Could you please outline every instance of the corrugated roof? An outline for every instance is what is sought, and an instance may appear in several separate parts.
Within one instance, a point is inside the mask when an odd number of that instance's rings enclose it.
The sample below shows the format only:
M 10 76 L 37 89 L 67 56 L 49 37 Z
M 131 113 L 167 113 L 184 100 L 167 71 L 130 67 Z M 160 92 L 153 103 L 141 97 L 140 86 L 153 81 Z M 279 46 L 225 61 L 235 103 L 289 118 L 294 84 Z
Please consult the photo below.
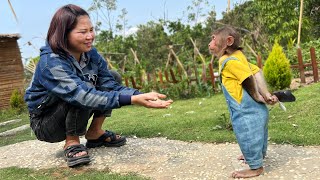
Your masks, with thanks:
M 20 34 L 0 34 L 0 38 L 14 38 L 19 39 L 21 37 Z

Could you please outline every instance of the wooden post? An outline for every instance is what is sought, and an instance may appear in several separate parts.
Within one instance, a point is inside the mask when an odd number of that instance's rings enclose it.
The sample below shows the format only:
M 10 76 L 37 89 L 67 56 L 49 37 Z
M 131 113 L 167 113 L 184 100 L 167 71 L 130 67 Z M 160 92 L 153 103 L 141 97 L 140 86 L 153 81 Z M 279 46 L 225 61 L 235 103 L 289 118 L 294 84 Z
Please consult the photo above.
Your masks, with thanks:
M 314 82 L 318 82 L 319 81 L 318 68 L 316 58 L 315 52 L 315 48 L 313 47 L 311 47 L 310 50 L 311 62 L 313 71 L 314 81 Z
M 165 78 L 167 82 L 172 83 L 172 82 L 169 77 L 168 71 L 166 70 L 164 71 L 165 75 Z
M 171 51 L 169 51 L 167 60 L 165 68 L 168 68 L 169 65 L 172 60 L 171 57 Z
M 124 61 L 123 65 L 121 69 L 124 74 L 125 70 L 125 69 L 127 58 L 126 54 L 124 57 Z
M 129 86 L 128 78 L 127 77 L 123 78 L 125 79 L 125 83 L 126 87 L 130 87 Z
M 257 52 L 256 54 L 255 52 L 251 46 L 249 44 L 245 43 L 245 44 L 256 58 L 257 58 L 258 54 L 257 56 Z
M 202 66 L 202 79 L 203 83 L 206 83 L 207 79 L 206 74 L 206 67 L 204 63 Z
M 186 78 L 188 78 L 187 72 L 186 71 L 183 66 L 183 65 L 179 59 L 179 57 L 177 56 L 172 48 L 172 46 L 169 46 L 171 54 L 174 56 L 179 66 L 183 72 Z
M 302 22 L 303 8 L 303 0 L 300 0 L 300 14 L 299 19 L 298 34 L 297 47 L 300 48 L 300 42 L 301 30 Z
M 199 55 L 201 60 L 202 60 L 202 63 L 205 64 L 205 60 L 201 53 L 200 52 L 196 45 L 196 42 L 194 41 L 193 40 L 190 36 L 190 39 L 194 47 L 194 50 L 195 54 Z
M 107 63 L 109 67 L 109 69 L 113 69 L 114 68 L 112 64 L 111 65 L 111 60 L 108 56 L 104 57 L 106 58 Z
M 163 82 L 163 78 L 161 70 L 158 71 L 159 81 L 162 86 Z
M 136 66 L 136 63 L 140 64 L 140 62 L 135 51 L 131 48 L 130 49 L 134 57 L 134 62 Z
M 174 72 L 171 68 L 170 71 L 170 72 L 172 79 L 173 83 L 177 83 L 178 81 L 175 77 Z
M 130 77 L 132 84 L 133 88 L 137 89 L 136 83 L 134 78 L 132 77 Z
M 299 66 L 299 70 L 300 74 L 301 83 L 306 83 L 304 70 L 304 66 L 302 58 L 302 53 L 300 48 L 297 48 L 297 54 Z
M 212 86 L 214 91 L 216 90 L 215 83 L 215 78 L 213 68 L 213 66 L 211 62 L 209 64 L 209 68 L 208 66 L 209 70 L 211 79 Z
M 262 69 L 262 61 L 260 53 L 257 57 L 257 64 L 260 69 Z

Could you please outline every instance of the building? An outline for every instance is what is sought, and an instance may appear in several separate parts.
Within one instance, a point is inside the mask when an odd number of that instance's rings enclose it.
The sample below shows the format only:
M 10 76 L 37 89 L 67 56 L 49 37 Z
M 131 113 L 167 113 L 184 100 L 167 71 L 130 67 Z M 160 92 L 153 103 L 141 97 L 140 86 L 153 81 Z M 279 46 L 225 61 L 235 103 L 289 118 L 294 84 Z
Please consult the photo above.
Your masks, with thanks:
M 12 93 L 15 89 L 22 90 L 24 87 L 24 70 L 21 58 L 21 55 L 17 40 L 20 38 L 20 34 L 0 34 L 0 109 L 2 109 L 10 107 L 10 98 Z

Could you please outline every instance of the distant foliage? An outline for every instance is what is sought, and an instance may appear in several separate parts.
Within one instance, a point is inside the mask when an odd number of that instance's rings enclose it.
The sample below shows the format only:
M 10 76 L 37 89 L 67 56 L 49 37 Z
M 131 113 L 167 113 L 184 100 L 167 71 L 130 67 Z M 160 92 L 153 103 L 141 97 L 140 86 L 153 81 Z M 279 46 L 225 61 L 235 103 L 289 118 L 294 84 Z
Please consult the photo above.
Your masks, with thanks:
M 302 51 L 302 58 L 304 63 L 310 63 L 311 61 L 310 52 L 310 48 L 313 47 L 315 48 L 316 58 L 319 64 L 320 62 L 320 38 L 315 40 L 314 40 L 304 43 L 301 44 L 300 47 Z M 290 46 L 288 45 L 287 47 L 286 54 L 290 62 L 290 64 L 298 64 L 297 52 L 297 48 L 294 46 Z
M 273 90 L 281 90 L 289 87 L 290 85 L 292 76 L 289 61 L 283 51 L 283 48 L 276 42 L 273 47 L 271 52 L 268 57 L 265 63 L 263 70 L 267 83 L 272 87 L 269 87 Z

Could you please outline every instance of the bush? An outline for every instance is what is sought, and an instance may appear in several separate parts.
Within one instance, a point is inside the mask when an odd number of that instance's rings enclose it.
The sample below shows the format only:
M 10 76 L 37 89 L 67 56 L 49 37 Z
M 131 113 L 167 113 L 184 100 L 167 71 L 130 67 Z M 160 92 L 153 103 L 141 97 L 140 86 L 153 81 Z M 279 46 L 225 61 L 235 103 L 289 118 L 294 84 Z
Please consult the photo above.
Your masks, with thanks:
M 268 57 L 265 63 L 265 65 L 263 69 L 264 75 L 267 82 L 272 90 L 281 90 L 286 88 L 290 86 L 292 76 L 289 61 L 283 51 L 282 47 L 276 42 L 273 47 L 271 52 Z
M 22 110 L 21 111 L 24 109 L 25 105 L 22 93 L 20 92 L 16 89 L 12 92 L 10 99 L 10 105 L 12 109 Z

